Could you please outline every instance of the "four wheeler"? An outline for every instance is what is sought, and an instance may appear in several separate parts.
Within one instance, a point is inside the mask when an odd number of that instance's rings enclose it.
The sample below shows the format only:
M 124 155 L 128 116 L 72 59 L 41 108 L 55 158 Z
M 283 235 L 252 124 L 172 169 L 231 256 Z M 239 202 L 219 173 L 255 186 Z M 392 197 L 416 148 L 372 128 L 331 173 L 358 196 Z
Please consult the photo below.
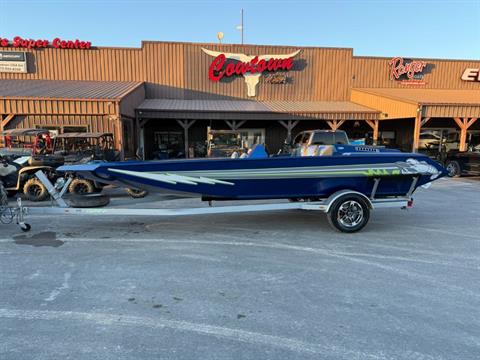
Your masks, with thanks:
M 53 147 L 53 151 L 54 155 L 61 155 L 67 164 L 78 163 L 84 163 L 92 161 L 117 161 L 121 158 L 119 152 L 115 150 L 113 134 L 102 132 L 86 132 L 82 133 L 69 133 L 59 134 L 55 139 Z M 75 176 L 75 174 L 67 174 L 67 176 L 72 176 L 73 179 L 69 186 L 69 192 L 75 194 L 88 194 L 99 191 L 103 188 L 103 184 Z M 148 192 L 144 190 L 135 189 L 127 189 L 127 193 L 134 198 L 142 198 L 146 196 Z
M 0 180 L 3 184 L 5 192 L 10 195 L 23 192 L 26 199 L 33 201 L 41 201 L 46 200 L 49 194 L 45 186 L 36 178 L 35 173 L 39 170 L 43 171 L 51 181 L 55 181 L 58 177 L 53 167 L 49 166 L 39 166 L 31 165 L 25 162 L 29 158 L 20 158 L 14 161 L 13 161 L 7 157 L 0 157 Z

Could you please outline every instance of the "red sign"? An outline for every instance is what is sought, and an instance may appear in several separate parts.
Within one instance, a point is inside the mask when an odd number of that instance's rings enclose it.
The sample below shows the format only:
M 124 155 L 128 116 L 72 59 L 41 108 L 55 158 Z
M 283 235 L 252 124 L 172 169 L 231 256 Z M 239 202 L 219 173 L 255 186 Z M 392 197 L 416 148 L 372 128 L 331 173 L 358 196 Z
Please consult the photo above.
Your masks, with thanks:
M 404 63 L 404 59 L 401 57 L 396 57 L 389 61 L 390 67 L 390 80 L 396 79 L 397 81 L 402 75 L 406 75 L 407 79 L 414 80 L 415 78 L 415 74 L 422 73 L 427 64 L 425 61 L 412 61 L 408 63 Z
M 256 74 L 260 74 L 266 71 L 273 72 L 279 70 L 290 70 L 293 66 L 293 57 L 289 57 L 284 59 L 279 58 L 261 59 L 257 56 L 256 56 L 251 60 L 247 62 L 239 61 L 235 63 L 230 62 L 226 63 L 227 58 L 225 54 L 219 54 L 212 62 L 209 69 L 209 78 L 213 81 L 218 81 L 225 76 L 225 77 L 229 77 L 233 75 L 243 75 L 247 73 Z
M 91 42 L 87 41 L 75 40 L 63 40 L 60 38 L 56 38 L 51 41 L 43 39 L 25 39 L 19 36 L 15 36 L 12 41 L 6 38 L 0 38 L 0 47 L 26 48 L 27 49 L 37 49 L 51 47 L 59 49 L 91 49 Z

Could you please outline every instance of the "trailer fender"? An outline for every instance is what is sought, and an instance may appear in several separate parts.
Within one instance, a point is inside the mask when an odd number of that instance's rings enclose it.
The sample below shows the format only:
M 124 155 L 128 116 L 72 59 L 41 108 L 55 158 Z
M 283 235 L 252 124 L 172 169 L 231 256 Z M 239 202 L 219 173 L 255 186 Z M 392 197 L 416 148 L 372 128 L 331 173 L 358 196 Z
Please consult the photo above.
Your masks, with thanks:
M 364 194 L 357 191 L 353 190 L 344 189 L 336 192 L 329 196 L 325 201 L 326 208 L 326 212 L 330 212 L 329 211 L 332 205 L 336 200 L 342 196 L 347 195 L 351 195 L 353 194 L 361 196 L 367 203 L 370 209 L 374 208 L 373 204 L 370 198 L 369 198 Z

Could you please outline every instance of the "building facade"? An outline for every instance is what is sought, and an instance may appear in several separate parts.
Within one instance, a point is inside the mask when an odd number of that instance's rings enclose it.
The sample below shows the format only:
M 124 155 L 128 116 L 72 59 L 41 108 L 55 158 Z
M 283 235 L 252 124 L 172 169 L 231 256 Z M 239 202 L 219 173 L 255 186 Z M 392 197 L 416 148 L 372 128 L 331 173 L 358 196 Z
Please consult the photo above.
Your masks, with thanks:
M 352 49 L 334 48 L 157 42 L 143 41 L 140 48 L 118 48 L 82 46 L 89 42 L 62 41 L 35 40 L 22 42 L 0 38 L 0 129 L 44 127 L 61 132 L 76 131 L 101 131 L 114 133 L 118 148 L 129 158 L 139 153 L 150 159 L 160 149 L 168 149 L 191 156 L 204 156 L 208 130 L 235 130 L 250 142 L 265 142 L 269 151 L 274 154 L 281 148 L 285 140 L 306 129 L 345 129 L 351 137 L 408 150 L 442 145 L 446 141 L 463 150 L 475 140 L 475 134 L 480 131 L 480 90 L 479 61 L 401 58 L 355 57 Z

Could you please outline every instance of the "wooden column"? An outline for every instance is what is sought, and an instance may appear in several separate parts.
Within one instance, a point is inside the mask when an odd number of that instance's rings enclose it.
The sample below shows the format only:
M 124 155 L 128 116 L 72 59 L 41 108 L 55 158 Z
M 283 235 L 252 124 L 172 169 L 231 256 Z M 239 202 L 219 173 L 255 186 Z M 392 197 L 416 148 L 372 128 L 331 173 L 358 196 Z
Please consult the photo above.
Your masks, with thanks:
M 196 120 L 176 120 L 179 125 L 184 129 L 184 133 L 185 153 L 185 157 L 188 158 L 189 158 L 189 146 L 188 131 L 190 127 L 194 124 Z
M 369 120 L 365 119 L 366 123 L 373 129 L 373 145 L 377 145 L 378 141 L 379 127 L 379 120 Z
M 13 118 L 14 118 L 15 114 L 10 114 L 3 118 L 3 115 L 0 115 L 0 132 L 4 132 L 3 131 L 8 124 L 9 123 L 10 123 Z M 0 145 L 2 146 L 6 145 L 4 143 L 4 137 L 2 136 L 0 136 Z
M 344 119 L 339 121 L 337 120 L 333 120 L 331 121 L 327 120 L 327 123 L 333 131 L 336 131 L 346 120 Z
M 453 118 L 459 127 L 460 129 L 460 136 L 459 151 L 465 151 L 467 150 L 466 145 L 466 141 L 468 128 L 476 122 L 478 118 L 470 118 L 463 117 L 465 118 Z
M 279 122 L 287 131 L 287 141 L 291 142 L 291 136 L 293 128 L 297 126 L 300 120 L 292 121 L 294 120 L 289 120 L 286 122 L 282 120 L 279 120 Z
M 421 129 L 430 119 L 430 117 L 428 117 L 422 118 L 422 112 L 421 108 L 420 108 L 415 119 L 413 142 L 412 150 L 413 152 L 417 152 L 418 150 L 420 137 Z

